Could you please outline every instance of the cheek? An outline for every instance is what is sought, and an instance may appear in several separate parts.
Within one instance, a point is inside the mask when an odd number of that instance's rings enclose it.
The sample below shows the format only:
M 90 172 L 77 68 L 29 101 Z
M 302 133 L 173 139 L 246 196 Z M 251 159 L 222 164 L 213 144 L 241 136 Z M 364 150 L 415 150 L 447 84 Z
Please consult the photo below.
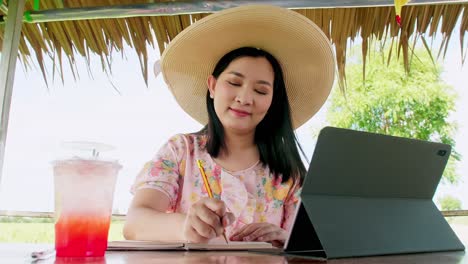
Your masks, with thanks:
M 267 99 L 268 98 L 263 98 L 263 100 L 258 101 L 257 105 L 259 110 L 259 112 L 266 114 L 266 113 L 270 107 L 272 102 L 272 100 L 271 98 Z
M 224 89 L 218 89 L 214 97 L 214 105 L 215 111 L 218 115 L 224 112 L 226 109 L 231 103 L 231 98 L 232 96 Z
M 222 85 L 220 85 L 216 87 L 215 100 L 217 100 L 221 102 L 228 101 L 229 101 L 235 98 L 235 95 L 234 90 L 229 88 Z
M 219 116 L 221 109 L 223 106 L 223 104 L 219 98 L 220 97 L 215 96 L 213 103 L 214 103 L 214 109 L 217 115 Z

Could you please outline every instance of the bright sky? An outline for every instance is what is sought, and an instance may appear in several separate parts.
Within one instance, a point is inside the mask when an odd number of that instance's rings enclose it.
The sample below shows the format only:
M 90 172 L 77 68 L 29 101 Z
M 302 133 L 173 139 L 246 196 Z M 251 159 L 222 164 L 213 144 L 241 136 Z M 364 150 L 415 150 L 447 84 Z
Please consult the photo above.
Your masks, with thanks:
M 173 134 L 196 131 L 202 127 L 179 108 L 164 83 L 160 75 L 157 79 L 150 75 L 148 88 L 144 85 L 137 57 L 130 48 L 125 48 L 127 60 L 118 55 L 114 57 L 112 81 L 121 94 L 116 92 L 101 69 L 100 61 L 96 56 L 91 62 L 94 79 L 87 75 L 83 60 L 79 60 L 77 65 L 82 71 L 80 80 L 75 82 L 65 63 L 65 85 L 58 79 L 47 88 L 38 68 L 26 72 L 18 62 L 11 109 L 4 170 L 0 190 L 0 210 L 53 211 L 53 179 L 51 162 L 64 156 L 64 152 L 59 148 L 62 141 L 95 141 L 110 144 L 116 147 L 115 151 L 101 154 L 105 157 L 119 160 L 123 167 L 119 174 L 113 206 L 121 212 L 125 212 L 131 199 L 129 189 L 134 178 L 145 162 L 152 158 L 161 145 Z M 468 114 L 468 94 L 466 85 L 468 66 L 460 67 L 460 52 L 458 36 L 454 36 L 446 58 L 444 79 L 455 87 L 459 95 L 456 112 L 453 117 L 459 124 L 456 148 L 464 157 L 468 157 L 468 139 L 462 137 L 468 133 L 468 124 L 465 119 Z M 325 107 L 313 119 L 297 130 L 298 138 L 310 159 L 314 146 L 313 131 L 325 126 Z M 463 175 L 463 179 L 457 187 L 445 187 L 439 188 L 438 194 L 452 192 L 462 200 L 464 208 L 468 208 L 468 158 L 459 165 L 459 173 Z M 149 55 L 151 65 L 160 55 L 154 49 Z M 48 64 L 49 75 L 52 75 L 51 64 Z

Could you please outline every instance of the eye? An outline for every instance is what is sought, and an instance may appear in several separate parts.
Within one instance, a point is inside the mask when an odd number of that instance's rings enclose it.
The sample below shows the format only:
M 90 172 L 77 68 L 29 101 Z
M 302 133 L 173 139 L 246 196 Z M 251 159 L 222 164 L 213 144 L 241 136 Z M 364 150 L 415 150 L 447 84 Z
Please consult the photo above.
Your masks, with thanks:
M 241 84 L 236 82 L 227 81 L 229 85 L 230 84 L 232 86 L 241 86 Z
M 261 95 L 266 95 L 267 93 L 267 92 L 260 90 L 256 89 L 258 90 L 255 90 L 255 92 Z

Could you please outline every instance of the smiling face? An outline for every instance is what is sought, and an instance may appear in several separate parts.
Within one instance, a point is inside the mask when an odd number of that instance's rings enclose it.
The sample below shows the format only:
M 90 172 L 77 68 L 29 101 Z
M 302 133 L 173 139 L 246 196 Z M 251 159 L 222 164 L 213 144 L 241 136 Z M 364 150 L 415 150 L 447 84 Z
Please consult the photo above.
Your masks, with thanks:
M 230 130 L 242 133 L 249 133 L 254 132 L 256 127 L 262 120 L 265 116 L 271 104 L 273 96 L 274 70 L 268 60 L 263 57 L 241 57 L 232 61 L 224 71 L 219 75 L 217 79 L 213 76 L 208 77 L 208 85 L 210 97 L 214 99 L 214 109 L 225 130 Z

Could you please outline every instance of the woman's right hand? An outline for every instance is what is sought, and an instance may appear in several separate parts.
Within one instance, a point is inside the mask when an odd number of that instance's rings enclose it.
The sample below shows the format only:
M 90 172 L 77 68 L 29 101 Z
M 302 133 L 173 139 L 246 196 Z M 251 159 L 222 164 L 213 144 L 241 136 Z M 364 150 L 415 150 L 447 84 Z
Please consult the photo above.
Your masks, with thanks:
M 186 216 L 184 227 L 184 233 L 185 239 L 189 241 L 189 242 L 202 243 L 208 242 L 209 240 L 222 235 L 225 227 L 233 223 L 235 219 L 234 215 L 226 210 L 226 206 L 224 202 L 220 200 L 212 198 L 203 198 L 191 206 Z

